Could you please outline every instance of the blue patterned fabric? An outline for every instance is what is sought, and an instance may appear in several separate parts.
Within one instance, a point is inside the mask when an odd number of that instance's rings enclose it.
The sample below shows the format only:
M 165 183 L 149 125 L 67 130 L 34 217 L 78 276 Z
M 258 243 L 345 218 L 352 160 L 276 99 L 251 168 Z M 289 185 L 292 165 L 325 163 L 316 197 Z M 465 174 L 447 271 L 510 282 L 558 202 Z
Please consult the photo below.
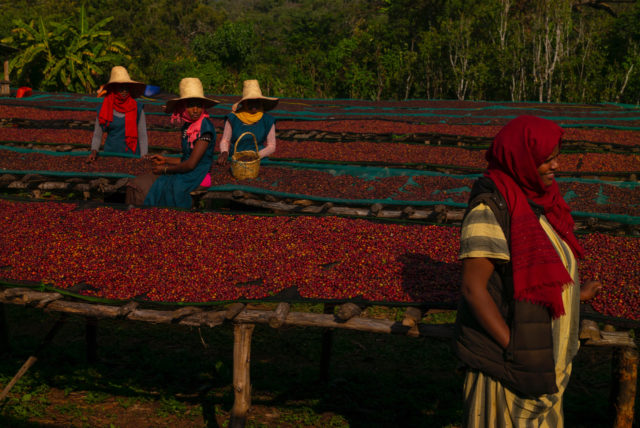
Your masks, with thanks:
M 178 207 L 190 209 L 192 204 L 192 199 L 189 193 L 198 187 L 208 172 L 212 164 L 216 135 L 215 127 L 206 117 L 202 122 L 200 133 L 197 139 L 202 137 L 207 138 L 204 134 L 209 134 L 210 140 L 206 150 L 204 154 L 194 169 L 188 172 L 172 174 L 162 175 L 154 182 L 144 201 L 144 205 L 151 206 L 165 206 Z M 181 161 L 185 161 L 190 157 L 192 150 L 186 136 L 186 130 L 190 124 L 185 124 L 182 128 L 182 154 Z

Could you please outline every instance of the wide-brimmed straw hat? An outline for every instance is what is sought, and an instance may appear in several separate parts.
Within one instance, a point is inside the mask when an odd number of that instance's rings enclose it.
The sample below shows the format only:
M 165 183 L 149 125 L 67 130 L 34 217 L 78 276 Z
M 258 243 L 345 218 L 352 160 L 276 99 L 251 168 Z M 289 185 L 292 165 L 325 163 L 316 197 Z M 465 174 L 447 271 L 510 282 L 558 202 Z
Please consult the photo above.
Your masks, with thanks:
M 260 88 L 258 80 L 245 80 L 243 83 L 243 91 L 242 98 L 232 106 L 232 111 L 235 112 L 244 100 L 258 99 L 262 100 L 263 107 L 263 111 L 267 111 L 271 110 L 277 106 L 278 102 L 278 98 L 268 97 L 263 96 Z
M 165 113 L 172 113 L 179 101 L 190 99 L 197 99 L 202 100 L 205 109 L 219 104 L 219 101 L 208 98 L 204 96 L 203 86 L 199 78 L 183 78 L 180 82 L 179 86 L 180 98 L 171 99 L 166 102 Z
M 129 94 L 134 98 L 141 96 L 144 92 L 146 88 L 146 84 L 141 82 L 133 81 L 130 77 L 125 67 L 119 66 L 114 66 L 111 71 L 110 78 L 108 82 L 104 86 L 103 84 L 103 88 L 106 92 L 108 90 L 110 85 L 119 84 L 127 84 L 129 87 Z

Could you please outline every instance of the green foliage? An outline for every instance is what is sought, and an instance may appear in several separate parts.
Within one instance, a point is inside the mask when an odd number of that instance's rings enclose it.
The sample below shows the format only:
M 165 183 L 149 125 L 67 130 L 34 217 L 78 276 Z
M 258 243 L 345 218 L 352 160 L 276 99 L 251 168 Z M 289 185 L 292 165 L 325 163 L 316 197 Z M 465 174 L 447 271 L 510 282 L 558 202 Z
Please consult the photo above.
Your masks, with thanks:
M 123 43 L 113 40 L 109 31 L 105 30 L 106 25 L 112 21 L 112 17 L 105 18 L 90 26 L 84 6 L 80 8 L 77 21 L 47 22 L 41 17 L 26 23 L 20 19 L 15 21 L 12 36 L 1 40 L 21 50 L 10 62 L 10 67 L 20 82 L 45 90 L 79 92 L 90 93 L 98 87 L 95 77 L 104 75 L 112 66 L 130 58 L 126 53 L 127 49 Z
M 196 36 L 193 41 L 193 51 L 199 62 L 206 62 L 211 61 L 225 65 L 237 72 L 241 70 L 251 63 L 256 47 L 254 42 L 255 35 L 251 26 L 247 24 L 226 22 L 213 33 L 207 33 Z
M 138 79 L 174 92 L 181 77 L 200 76 L 208 93 L 240 94 L 243 78 L 257 78 L 274 96 L 382 99 L 432 98 L 445 99 L 527 100 L 592 103 L 603 101 L 640 104 L 640 2 L 628 3 L 618 2 L 597 8 L 567 0 L 537 0 L 529 2 L 494 0 L 138 0 L 135 4 L 113 0 L 70 0 L 59 4 L 50 0 L 33 1 L 29 12 L 10 3 L 3 11 L 8 19 L 0 23 L 0 35 L 7 35 L 9 19 L 19 23 L 11 38 L 23 49 L 13 71 L 19 82 L 46 89 L 83 91 L 108 77 L 108 63 L 122 62 L 131 46 L 129 72 Z M 92 27 L 67 21 L 66 16 L 83 15 L 83 3 L 92 17 L 108 12 L 110 16 Z M 104 46 L 82 34 L 109 30 L 113 37 L 100 36 Z M 105 55 L 120 55 L 119 61 Z

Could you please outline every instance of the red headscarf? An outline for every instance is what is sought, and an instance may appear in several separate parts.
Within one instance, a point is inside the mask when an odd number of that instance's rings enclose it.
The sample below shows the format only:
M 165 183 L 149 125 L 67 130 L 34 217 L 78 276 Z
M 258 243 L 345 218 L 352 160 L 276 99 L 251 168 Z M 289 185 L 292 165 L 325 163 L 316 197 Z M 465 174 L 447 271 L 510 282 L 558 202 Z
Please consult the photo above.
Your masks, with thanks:
M 564 239 L 578 258 L 583 257 L 583 251 L 573 232 L 574 223 L 569 207 L 562 197 L 557 182 L 548 186 L 544 185 L 537 169 L 552 153 L 555 148 L 560 145 L 563 131 L 555 122 L 532 116 L 520 116 L 506 124 L 496 136 L 485 157 L 489 163 L 485 176 L 491 178 L 506 201 L 511 217 L 511 259 L 513 271 L 514 291 L 514 299 L 540 304 L 548 308 L 555 319 L 564 313 L 562 298 L 562 287 L 573 281 L 529 204 L 529 200 L 543 207 L 545 215 L 558 234 Z
M 138 141 L 137 116 L 137 103 L 128 93 L 124 98 L 118 93 L 109 91 L 103 101 L 101 109 L 99 113 L 99 124 L 105 129 L 113 120 L 113 110 L 120 112 L 125 114 L 125 144 L 131 151 L 135 153 Z
M 204 102 L 202 105 L 203 110 L 202 113 L 197 120 L 193 121 L 191 117 L 187 112 L 184 102 L 178 102 L 171 117 L 171 123 L 177 122 L 180 123 L 185 122 L 190 124 L 186 131 L 187 139 L 190 144 L 191 149 L 193 149 L 193 144 L 200 135 L 201 128 L 203 120 L 210 117 L 204 107 Z

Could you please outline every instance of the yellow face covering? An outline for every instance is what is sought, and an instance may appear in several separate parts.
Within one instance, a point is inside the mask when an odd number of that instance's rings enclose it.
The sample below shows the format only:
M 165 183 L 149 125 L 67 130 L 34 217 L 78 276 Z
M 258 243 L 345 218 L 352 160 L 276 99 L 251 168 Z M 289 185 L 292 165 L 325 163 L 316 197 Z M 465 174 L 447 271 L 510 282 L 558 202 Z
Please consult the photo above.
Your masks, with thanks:
M 260 111 L 253 113 L 254 114 L 244 111 L 237 111 L 239 112 L 235 112 L 235 114 L 243 123 L 247 125 L 251 125 L 259 121 L 262 117 L 264 112 Z

